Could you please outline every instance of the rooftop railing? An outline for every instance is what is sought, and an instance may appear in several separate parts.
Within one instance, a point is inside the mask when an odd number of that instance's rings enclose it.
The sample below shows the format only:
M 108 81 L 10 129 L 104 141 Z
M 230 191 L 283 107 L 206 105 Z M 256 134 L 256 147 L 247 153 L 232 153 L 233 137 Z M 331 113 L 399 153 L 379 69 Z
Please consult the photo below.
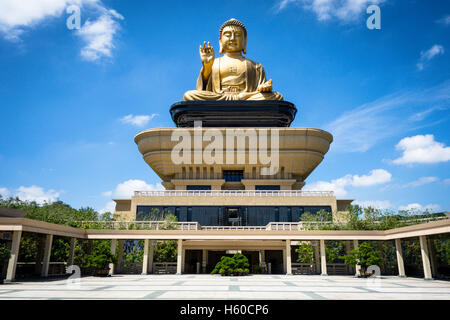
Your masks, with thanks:
M 256 191 L 254 190 L 162 190 L 160 191 L 135 191 L 134 196 L 146 197 L 149 196 L 155 197 L 156 196 L 166 196 L 173 197 L 179 196 L 181 197 L 186 196 L 190 197 L 195 196 L 228 196 L 230 197 L 235 196 L 240 197 L 244 196 L 253 197 L 270 197 L 277 196 L 288 197 L 309 196 L 326 197 L 330 197 L 334 196 L 334 191 L 313 191 L 291 190 Z
M 182 230 L 200 230 L 201 226 L 198 222 L 178 222 L 156 221 L 84 221 L 80 223 L 82 228 L 91 229 L 101 229 L 124 230 L 165 230 L 169 229 Z
M 315 229 L 322 225 L 331 224 L 331 221 L 310 221 L 288 222 L 271 222 L 264 226 L 202 226 L 197 222 L 178 222 L 156 221 L 80 221 L 80 227 L 87 229 L 101 229 L 124 230 L 168 230 L 166 229 L 189 231 L 197 231 L 201 230 L 210 231 L 237 231 L 242 230 L 289 231 L 295 231 Z M 402 221 L 407 225 L 418 224 L 438 220 L 447 219 L 446 215 L 441 217 L 439 217 L 416 219 L 409 219 Z M 375 221 L 376 225 L 381 222 Z

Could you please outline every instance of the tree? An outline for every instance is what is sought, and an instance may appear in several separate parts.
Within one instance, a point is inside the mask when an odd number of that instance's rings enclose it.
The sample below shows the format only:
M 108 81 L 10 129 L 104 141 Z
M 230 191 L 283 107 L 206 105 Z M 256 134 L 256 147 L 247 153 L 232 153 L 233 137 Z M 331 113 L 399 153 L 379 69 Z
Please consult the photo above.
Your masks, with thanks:
M 240 275 L 249 273 L 249 263 L 247 257 L 241 253 L 236 253 L 233 257 L 223 256 L 219 262 L 216 265 L 211 274 L 215 274 L 218 273 L 222 275 L 229 275 L 236 274 Z
M 344 252 L 344 246 L 342 242 L 343 241 L 327 241 L 325 251 L 326 249 L 326 257 L 327 263 L 336 263 L 336 260 L 340 259 L 340 254 Z
M 297 262 L 302 263 L 313 263 L 314 261 L 314 252 L 313 248 L 311 244 L 303 243 L 294 251 L 298 254 Z
M 352 265 L 359 265 L 361 269 L 361 275 L 364 276 L 366 275 L 366 271 L 369 266 L 374 265 L 380 266 L 382 262 L 382 258 L 380 250 L 374 248 L 370 242 L 361 242 L 357 249 L 352 250 L 349 255 L 341 256 L 339 258 L 343 259 L 345 264 Z
M 5 243 L 0 242 L 0 264 L 1 264 L 9 260 L 10 256 L 11 256 L 10 251 Z
M 84 267 L 90 268 L 91 267 L 98 270 L 105 269 L 109 269 L 109 263 L 117 263 L 117 259 L 116 255 L 111 253 L 111 248 L 110 241 L 104 241 L 102 240 L 97 242 L 93 249 L 92 253 L 87 255 Z

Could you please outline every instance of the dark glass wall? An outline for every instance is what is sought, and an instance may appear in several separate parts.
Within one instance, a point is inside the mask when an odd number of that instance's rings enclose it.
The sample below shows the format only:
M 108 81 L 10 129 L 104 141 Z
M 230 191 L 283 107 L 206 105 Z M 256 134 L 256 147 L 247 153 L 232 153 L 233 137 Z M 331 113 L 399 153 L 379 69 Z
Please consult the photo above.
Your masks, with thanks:
M 209 185 L 187 185 L 186 188 L 186 190 L 211 190 L 211 186 Z
M 278 185 L 256 185 L 255 188 L 255 190 L 280 190 L 280 186 Z
M 243 178 L 243 170 L 224 170 L 223 173 L 223 177 L 226 182 L 240 182 Z
M 299 222 L 301 215 L 305 212 L 309 212 L 315 214 L 320 210 L 331 212 L 331 206 L 193 206 L 189 207 L 185 206 L 172 207 L 154 206 L 137 206 L 137 221 L 161 219 L 164 214 L 171 213 L 177 216 L 179 222 L 188 222 L 195 221 L 204 226 L 229 226 L 233 225 L 252 226 L 264 226 L 271 222 Z

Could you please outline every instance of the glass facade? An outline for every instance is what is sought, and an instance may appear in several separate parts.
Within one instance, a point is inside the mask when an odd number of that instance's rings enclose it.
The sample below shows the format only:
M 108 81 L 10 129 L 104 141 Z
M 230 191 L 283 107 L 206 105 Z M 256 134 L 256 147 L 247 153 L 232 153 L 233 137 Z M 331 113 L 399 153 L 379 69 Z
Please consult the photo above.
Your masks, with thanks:
M 211 190 L 211 186 L 209 185 L 187 185 L 186 188 L 186 190 Z
M 331 212 L 331 206 L 175 206 L 171 207 L 153 206 L 137 206 L 137 221 L 150 220 L 161 218 L 164 212 L 175 214 L 180 222 L 197 222 L 201 225 L 206 226 L 229 226 L 233 225 L 252 226 L 264 226 L 271 222 L 298 222 L 304 212 L 315 214 L 321 209 Z
M 227 182 L 240 182 L 243 178 L 243 170 L 224 170 L 223 173 L 223 179 Z
M 280 186 L 278 185 L 256 185 L 255 188 L 255 190 L 280 190 Z

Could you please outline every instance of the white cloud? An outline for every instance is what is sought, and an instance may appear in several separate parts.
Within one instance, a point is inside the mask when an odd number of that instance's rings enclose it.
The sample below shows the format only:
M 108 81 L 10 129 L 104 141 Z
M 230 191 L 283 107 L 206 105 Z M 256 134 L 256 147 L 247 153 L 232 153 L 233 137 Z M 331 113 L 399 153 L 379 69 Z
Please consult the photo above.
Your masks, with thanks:
M 444 181 L 445 184 L 450 184 L 450 178 L 446 179 Z
M 0 30 L 8 40 L 18 39 L 16 38 L 25 31 L 23 30 L 34 26 L 48 18 L 59 17 L 69 5 L 74 4 L 79 6 L 100 4 L 100 0 L 18 0 L 2 0 L 0 3 Z
M 81 28 L 75 33 L 86 43 L 81 52 L 81 56 L 86 60 L 91 61 L 95 61 L 103 57 L 111 57 L 114 46 L 114 37 L 120 27 L 118 20 L 124 20 L 123 16 L 113 9 L 107 9 L 100 0 L 0 0 L 0 33 L 6 39 L 12 41 L 20 41 L 20 35 L 30 28 L 41 24 L 47 19 L 60 17 L 69 5 L 76 5 L 82 8 L 81 13 L 81 18 L 87 16 L 87 13 L 94 13 L 99 17 L 93 21 L 87 20 Z
M 399 206 L 398 210 L 412 211 L 414 213 L 421 213 L 427 211 L 431 213 L 435 212 L 439 212 L 443 210 L 442 209 L 439 204 L 429 204 L 424 206 L 418 203 L 413 203 L 403 206 Z
M 450 106 L 434 106 L 420 112 L 414 114 L 409 117 L 409 120 L 416 122 L 416 121 L 420 121 L 426 118 L 427 116 L 436 111 L 444 111 L 449 109 L 450 107 Z
M 123 123 L 127 123 L 135 125 L 140 127 L 145 125 L 151 120 L 155 117 L 157 116 L 157 114 L 147 115 L 136 115 L 130 114 L 120 119 Z
M 334 137 L 334 141 L 331 150 L 347 152 L 365 152 L 384 139 L 401 133 L 410 130 L 421 128 L 419 121 L 424 118 L 424 115 L 414 116 L 418 111 L 431 104 L 440 105 L 447 105 L 450 98 L 450 81 L 446 81 L 440 85 L 422 90 L 401 91 L 383 97 L 371 102 L 362 105 L 346 112 L 333 121 L 325 125 L 324 129 L 332 133 Z M 422 127 L 433 125 L 445 121 L 449 118 L 448 114 L 444 114 L 437 122 L 429 124 L 423 124 Z
M 383 169 L 376 169 L 370 171 L 369 175 L 363 175 L 361 176 L 348 174 L 343 177 L 330 181 L 332 182 L 323 181 L 319 181 L 306 185 L 303 190 L 326 191 L 334 191 L 337 196 L 343 196 L 347 194 L 346 187 L 350 186 L 357 187 L 365 187 L 377 185 L 386 183 L 391 181 L 392 175 L 387 171 Z
M 417 67 L 419 70 L 423 70 L 426 62 L 427 62 L 431 60 L 438 55 L 443 55 L 444 53 L 444 49 L 442 45 L 439 45 L 435 44 L 429 49 L 425 51 L 422 51 L 420 57 L 418 64 L 417 62 Z
M 391 209 L 395 207 L 390 201 L 386 200 L 370 200 L 368 201 L 355 201 L 354 204 L 356 204 L 362 207 L 366 207 L 364 208 L 370 207 L 376 209 L 384 210 L 385 209 Z
M 103 196 L 112 196 L 120 198 L 129 198 L 133 196 L 135 191 L 146 191 L 165 190 L 165 188 L 159 183 L 153 185 L 151 184 L 147 184 L 144 180 L 131 179 L 120 183 L 119 183 L 113 191 L 107 191 L 102 193 Z
M 105 191 L 107 192 L 102 192 L 102 196 L 107 197 L 111 197 L 112 195 L 112 191 Z
M 7 188 L 0 188 L 0 194 L 3 198 L 7 198 L 10 197 L 11 193 L 10 192 Z
M 378 184 L 382 184 L 391 181 L 392 174 L 387 171 L 383 169 L 377 169 L 370 171 L 370 175 L 357 176 L 359 175 L 350 176 L 351 178 L 351 185 L 356 187 L 360 186 L 364 187 L 366 186 L 370 186 Z
M 114 47 L 114 36 L 120 27 L 119 23 L 113 18 L 122 20 L 125 18 L 113 10 L 105 10 L 103 14 L 96 20 L 92 22 L 87 20 L 81 29 L 77 31 L 77 35 L 81 37 L 86 44 L 81 51 L 81 55 L 85 60 L 92 61 L 96 61 L 103 57 L 111 57 L 112 53 L 111 51 Z
M 431 177 L 422 177 L 417 180 L 411 182 L 404 185 L 402 186 L 405 187 L 416 187 L 435 182 L 439 180 L 437 177 L 429 176 Z
M 403 151 L 402 157 L 394 160 L 393 163 L 398 164 L 425 163 L 432 163 L 445 162 L 450 160 L 450 147 L 447 147 L 442 143 L 435 141 L 433 135 L 428 134 L 426 135 L 418 135 L 404 138 L 396 145 L 396 149 Z
M 384 2 L 384 0 L 280 0 L 276 6 L 276 11 L 279 12 L 291 5 L 296 5 L 315 13 L 319 21 L 324 21 L 332 19 L 337 19 L 346 22 L 357 21 L 364 17 L 366 12 L 365 11 L 368 6 L 374 4 L 380 4 Z
M 26 187 L 22 186 L 18 188 L 15 194 L 18 198 L 24 201 L 35 201 L 39 204 L 50 203 L 55 201 L 59 198 L 60 193 L 52 189 L 46 191 L 41 187 L 33 185 L 30 187 Z
M 446 26 L 450 25 L 450 15 L 447 15 L 442 18 L 438 20 L 437 19 L 437 23 L 438 23 L 442 24 Z
M 102 214 L 106 212 L 114 213 L 115 209 L 115 207 L 116 203 L 113 201 L 109 201 L 105 206 L 105 207 L 99 210 L 99 213 Z
M 109 197 L 113 196 L 116 198 L 130 198 L 134 195 L 134 191 L 146 191 L 165 190 L 165 188 L 159 183 L 153 185 L 151 184 L 147 184 L 144 180 L 131 179 L 118 184 L 115 189 L 110 191 L 102 192 L 102 196 Z M 101 214 L 107 212 L 114 213 L 115 207 L 115 201 L 110 201 L 105 204 L 104 208 L 100 209 L 99 212 Z

